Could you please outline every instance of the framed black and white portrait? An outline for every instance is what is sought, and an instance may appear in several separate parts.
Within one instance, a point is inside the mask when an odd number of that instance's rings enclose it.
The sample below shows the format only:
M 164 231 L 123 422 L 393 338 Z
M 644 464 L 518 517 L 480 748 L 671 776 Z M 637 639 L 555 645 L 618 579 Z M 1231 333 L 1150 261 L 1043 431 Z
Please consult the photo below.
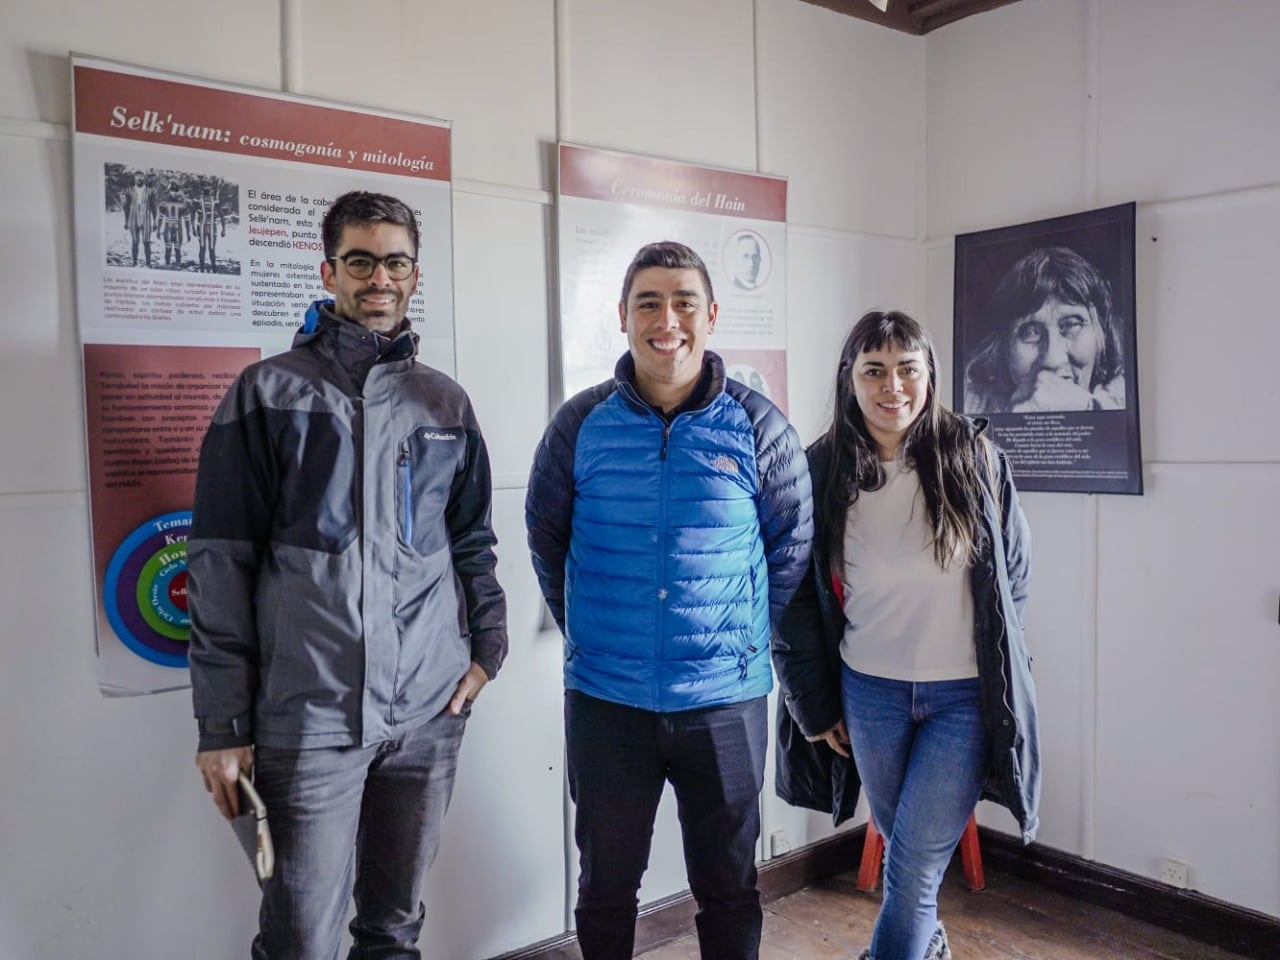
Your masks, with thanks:
M 994 440 L 1009 454 L 1017 483 L 1024 490 L 1140 494 L 1142 490 L 1136 359 L 1134 232 L 1135 207 L 1133 203 L 1025 224 L 960 235 L 955 239 L 954 404 L 957 410 L 989 419 Z

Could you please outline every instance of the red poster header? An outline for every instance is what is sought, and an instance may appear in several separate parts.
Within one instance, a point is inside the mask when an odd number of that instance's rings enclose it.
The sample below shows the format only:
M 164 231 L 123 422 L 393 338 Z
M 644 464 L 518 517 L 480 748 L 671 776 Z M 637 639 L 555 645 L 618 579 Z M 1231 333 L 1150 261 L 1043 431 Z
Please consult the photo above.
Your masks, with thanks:
M 402 119 L 254 93 L 243 92 L 99 68 L 77 65 L 74 69 L 75 132 L 350 169 L 443 181 L 450 180 L 450 131 L 447 125 Z
M 785 222 L 787 181 L 781 178 L 706 167 L 635 155 L 560 144 L 559 151 L 560 194 L 564 195 L 740 218 Z

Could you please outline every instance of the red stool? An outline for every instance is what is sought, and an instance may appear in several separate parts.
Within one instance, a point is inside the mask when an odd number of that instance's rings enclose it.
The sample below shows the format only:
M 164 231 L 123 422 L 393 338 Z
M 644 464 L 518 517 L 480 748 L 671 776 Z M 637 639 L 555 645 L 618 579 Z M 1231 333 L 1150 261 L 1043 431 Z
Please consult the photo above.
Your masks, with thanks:
M 958 845 L 961 855 L 965 881 L 970 891 L 980 891 L 986 886 L 981 858 L 975 815 L 971 813 Z M 876 829 L 872 821 L 868 820 L 861 861 L 856 884 L 858 889 L 864 892 L 874 892 L 878 884 L 884 849 L 883 838 Z

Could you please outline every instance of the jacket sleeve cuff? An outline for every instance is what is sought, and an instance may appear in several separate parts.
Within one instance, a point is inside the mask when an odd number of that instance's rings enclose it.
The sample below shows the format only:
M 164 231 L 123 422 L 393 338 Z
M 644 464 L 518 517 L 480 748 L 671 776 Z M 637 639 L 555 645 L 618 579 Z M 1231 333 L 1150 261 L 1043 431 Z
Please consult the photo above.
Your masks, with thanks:
M 197 717 L 199 734 L 198 749 L 200 752 L 251 745 L 253 742 L 252 715 L 247 713 L 233 719 Z
M 495 679 L 506 656 L 508 646 L 506 634 L 501 631 L 487 631 L 480 634 L 473 634 L 471 640 L 471 660 L 483 669 L 489 680 Z
M 831 729 L 843 718 L 838 699 L 821 696 L 797 696 L 787 695 L 785 699 L 786 705 L 802 735 L 808 740 L 818 738 Z

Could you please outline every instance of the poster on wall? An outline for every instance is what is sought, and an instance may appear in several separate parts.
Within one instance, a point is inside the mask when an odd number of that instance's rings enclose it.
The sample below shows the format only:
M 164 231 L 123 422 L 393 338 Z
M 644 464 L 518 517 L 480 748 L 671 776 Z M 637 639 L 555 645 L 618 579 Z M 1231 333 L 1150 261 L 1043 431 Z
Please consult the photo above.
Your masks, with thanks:
M 309 303 L 326 296 L 320 278 L 322 218 L 333 199 L 353 188 L 388 193 L 405 201 L 419 217 L 421 278 L 409 309 L 425 364 L 454 372 L 450 135 L 448 123 L 215 83 L 81 56 L 72 59 L 74 240 L 78 326 L 82 346 L 91 539 L 96 605 L 96 670 L 100 689 L 109 696 L 148 693 L 187 685 L 186 543 L 199 447 L 215 406 L 244 365 L 289 348 Z
M 1142 482 L 1136 350 L 1135 273 L 1135 204 L 1129 204 L 955 237 L 954 376 L 956 409 L 990 419 L 993 439 L 1008 453 L 1018 487 L 1031 491 L 1142 494 Z
M 674 240 L 693 248 L 706 262 L 719 312 L 709 347 L 724 359 L 727 374 L 770 398 L 784 413 L 787 408 L 786 341 L 786 179 L 697 165 L 560 143 L 559 149 L 559 263 L 564 397 L 612 377 L 616 362 L 628 347 L 617 315 L 622 283 L 629 262 L 640 247 L 653 241 Z

